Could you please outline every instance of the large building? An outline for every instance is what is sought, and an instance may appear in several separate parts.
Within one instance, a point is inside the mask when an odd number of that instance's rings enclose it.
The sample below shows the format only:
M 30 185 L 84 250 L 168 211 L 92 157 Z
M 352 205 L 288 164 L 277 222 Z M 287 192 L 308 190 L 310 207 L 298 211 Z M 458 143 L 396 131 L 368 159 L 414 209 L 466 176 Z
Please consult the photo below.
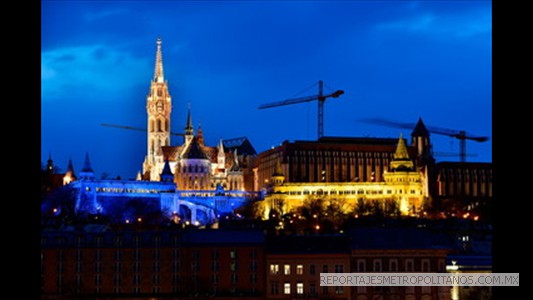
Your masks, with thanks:
M 338 175 L 350 172 L 349 169 L 355 170 L 357 166 L 339 163 L 339 171 L 336 170 L 335 158 L 332 167 L 326 166 L 331 171 L 328 178 L 328 172 L 322 172 L 324 180 L 309 182 L 286 182 L 283 170 L 278 160 L 276 170 L 269 181 L 271 186 L 264 200 L 260 202 L 263 218 L 267 219 L 273 209 L 283 214 L 290 212 L 303 205 L 305 201 L 311 197 L 321 197 L 330 201 L 343 202 L 342 210 L 346 213 L 352 212 L 357 213 L 356 208 L 361 201 L 371 205 L 375 200 L 384 205 L 389 204 L 398 208 L 399 212 L 404 215 L 416 215 L 422 212 L 424 205 L 428 198 L 426 173 L 416 169 L 414 164 L 410 157 L 404 139 L 400 137 L 389 160 L 389 152 L 382 151 L 380 155 L 384 159 L 368 160 L 366 168 L 361 167 L 365 174 L 371 175 L 370 180 L 358 181 L 341 181 L 335 180 L 334 174 Z M 383 170 L 382 179 L 376 180 L 375 171 L 367 171 L 377 169 Z M 383 146 L 377 149 L 387 150 L 390 146 Z M 384 161 L 388 161 L 388 166 L 382 165 Z
M 215 190 L 219 184 L 225 189 L 233 190 L 248 191 L 253 190 L 253 175 L 251 168 L 256 153 L 254 148 L 246 138 L 230 139 L 225 142 L 221 140 L 216 146 L 208 146 L 204 144 L 204 137 L 202 128 L 198 125 L 198 130 L 195 135 L 190 108 L 189 109 L 183 135 L 183 144 L 175 146 L 171 146 L 171 137 L 170 126 L 172 107 L 172 99 L 169 93 L 168 84 L 164 77 L 162 53 L 162 42 L 159 38 L 157 42 L 154 77 L 152 81 L 146 103 L 147 119 L 147 154 L 142 166 L 143 170 L 139 177 L 144 180 L 158 181 L 167 160 L 169 162 L 171 170 L 174 175 L 174 181 L 181 190 Z
M 337 200 L 347 200 L 346 211 L 351 211 L 356 203 L 362 201 L 379 201 L 384 205 L 391 201 L 396 202 L 403 215 L 416 215 L 424 212 L 423 208 L 452 209 L 449 203 L 454 202 L 453 214 L 464 213 L 487 205 L 492 199 L 492 163 L 441 162 L 436 163 L 433 155 L 429 131 L 420 118 L 411 133 L 411 144 L 407 145 L 405 139 L 375 138 L 324 137 L 314 141 L 285 141 L 279 146 L 260 153 L 255 161 L 255 190 L 266 190 L 267 195 L 263 204 L 264 217 L 268 216 L 270 208 L 275 207 L 283 212 L 302 205 L 307 198 L 315 196 Z

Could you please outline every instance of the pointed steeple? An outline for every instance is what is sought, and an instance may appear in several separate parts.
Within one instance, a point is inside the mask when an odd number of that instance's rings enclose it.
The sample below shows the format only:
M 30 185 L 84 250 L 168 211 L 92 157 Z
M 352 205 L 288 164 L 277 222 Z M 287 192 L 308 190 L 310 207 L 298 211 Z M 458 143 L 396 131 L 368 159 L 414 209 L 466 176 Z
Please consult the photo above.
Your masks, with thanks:
M 94 172 L 91 166 L 88 152 L 87 152 L 85 157 L 84 164 L 83 168 L 82 168 L 81 172 Z
M 54 165 L 51 155 L 51 153 L 49 153 L 49 157 L 47 161 L 47 164 L 46 169 L 49 174 L 53 174 L 54 172 Z
M 87 151 L 85 158 L 84 165 L 80 173 L 80 179 L 93 180 L 94 180 L 95 176 L 94 177 L 94 172 L 90 164 L 89 155 Z
M 156 42 L 157 46 L 156 55 L 155 69 L 154 74 L 154 82 L 163 83 L 164 81 L 163 65 L 162 56 L 162 41 L 160 37 L 159 36 Z
M 162 172 L 160 175 L 160 181 L 163 182 L 173 182 L 174 176 L 172 172 L 171 171 L 170 165 L 168 159 L 166 159 L 165 162 Z
M 198 144 L 202 146 L 204 146 L 204 142 L 203 131 L 201 125 L 202 124 L 199 124 L 198 129 L 197 136 Z
M 69 158 L 68 166 L 67 167 L 66 174 L 68 174 L 73 177 L 75 177 L 75 176 L 72 160 Z
M 411 134 L 412 137 L 429 137 L 429 132 L 423 122 L 421 118 L 422 117 L 420 117 L 414 129 Z
M 406 145 L 401 132 L 400 135 L 395 153 L 393 154 L 394 159 L 400 160 L 409 159 L 409 155 L 408 154 Z
M 187 120 L 185 128 L 185 134 L 188 135 L 192 135 L 194 134 L 194 130 L 192 122 L 191 111 L 190 105 L 189 103 L 188 111 Z
M 409 156 L 407 148 L 404 139 L 401 132 L 396 149 L 395 153 L 393 154 L 393 158 L 390 163 L 390 169 L 394 171 L 404 171 L 413 170 L 414 165 Z

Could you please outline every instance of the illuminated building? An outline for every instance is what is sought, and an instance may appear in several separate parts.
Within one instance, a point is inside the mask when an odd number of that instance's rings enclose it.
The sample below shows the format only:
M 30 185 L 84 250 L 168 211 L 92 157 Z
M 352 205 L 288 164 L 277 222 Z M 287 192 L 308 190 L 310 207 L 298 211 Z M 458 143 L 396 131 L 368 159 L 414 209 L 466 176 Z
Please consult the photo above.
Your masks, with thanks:
M 177 190 L 168 160 L 165 165 L 158 181 L 117 180 L 109 179 L 96 179 L 95 174 L 91 166 L 88 154 L 86 154 L 84 164 L 77 180 L 58 188 L 50 196 L 43 199 L 42 212 L 44 216 L 50 216 L 67 215 L 85 218 L 90 217 L 103 217 L 109 220 L 111 224 L 122 223 L 160 222 L 159 216 L 168 220 L 177 220 L 181 223 L 197 226 L 217 223 L 219 215 L 231 213 L 242 205 L 250 198 L 258 196 L 253 192 L 225 190 L 220 184 L 215 190 Z
M 345 200 L 342 208 L 346 213 L 352 212 L 360 201 L 368 202 L 377 201 L 381 203 L 392 202 L 400 211 L 404 215 L 414 215 L 420 213 L 428 196 L 425 186 L 426 179 L 425 174 L 415 169 L 414 163 L 410 158 L 404 139 L 400 136 L 394 152 L 389 162 L 389 166 L 383 173 L 383 181 L 377 181 L 373 180 L 360 182 L 356 181 L 340 182 L 286 182 L 281 165 L 278 160 L 277 167 L 270 180 L 271 187 L 262 203 L 263 218 L 267 219 L 273 207 L 283 213 L 287 213 L 304 204 L 304 201 L 310 197 L 322 197 L 331 201 Z
M 168 84 L 164 77 L 162 54 L 162 40 L 158 39 L 157 44 L 154 77 L 151 82 L 150 91 L 147 97 L 146 105 L 148 129 L 147 146 L 147 153 L 143 165 L 143 171 L 140 177 L 144 180 L 157 181 L 167 160 L 174 175 L 177 186 L 183 190 L 215 190 L 219 184 L 225 189 L 244 191 L 253 191 L 253 173 L 250 169 L 256 153 L 249 141 L 245 138 L 230 139 L 225 141 L 221 140 L 217 146 L 213 147 L 204 145 L 203 129 L 199 126 L 197 134 L 195 135 L 190 108 L 189 108 L 185 127 L 183 145 L 171 146 L 171 140 L 170 123 L 172 107 L 171 97 L 168 90 Z
M 443 162 L 435 163 L 429 132 L 420 118 L 411 134 L 411 142 L 409 146 L 401 139 L 378 138 L 321 137 L 316 141 L 285 141 L 281 145 L 260 153 L 255 161 L 255 190 L 264 189 L 268 194 L 263 205 L 263 217 L 267 218 L 270 208 L 275 207 L 283 212 L 287 212 L 299 206 L 309 197 L 318 197 L 341 200 L 346 200 L 345 212 L 351 212 L 358 201 L 379 201 L 385 204 L 394 200 L 399 206 L 402 214 L 415 215 L 427 206 L 432 206 L 443 211 L 451 210 L 452 205 L 458 213 L 486 207 L 492 198 L 492 163 Z

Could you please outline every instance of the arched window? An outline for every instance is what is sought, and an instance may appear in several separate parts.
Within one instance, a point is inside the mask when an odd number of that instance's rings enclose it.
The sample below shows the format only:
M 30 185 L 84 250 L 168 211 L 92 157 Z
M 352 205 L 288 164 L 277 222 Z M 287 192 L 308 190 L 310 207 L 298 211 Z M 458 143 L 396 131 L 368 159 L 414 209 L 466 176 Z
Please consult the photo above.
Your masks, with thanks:
M 150 119 L 149 126 L 149 131 L 152 132 L 154 131 L 154 120 L 152 119 Z
M 169 131 L 169 120 L 167 119 L 165 119 L 165 131 Z

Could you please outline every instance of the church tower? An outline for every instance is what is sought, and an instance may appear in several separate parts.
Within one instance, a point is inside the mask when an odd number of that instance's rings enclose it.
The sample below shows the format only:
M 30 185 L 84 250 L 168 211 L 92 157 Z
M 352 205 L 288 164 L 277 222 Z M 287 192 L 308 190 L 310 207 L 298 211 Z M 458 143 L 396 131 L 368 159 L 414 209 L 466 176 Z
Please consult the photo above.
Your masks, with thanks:
M 172 106 L 167 82 L 164 78 L 162 55 L 162 43 L 161 38 L 158 38 L 156 43 L 157 44 L 154 77 L 151 82 L 150 90 L 147 99 L 146 104 L 148 128 L 147 137 L 147 154 L 143 166 L 143 177 L 152 181 L 158 181 L 164 164 L 164 160 L 161 146 L 170 146 L 170 117 Z

